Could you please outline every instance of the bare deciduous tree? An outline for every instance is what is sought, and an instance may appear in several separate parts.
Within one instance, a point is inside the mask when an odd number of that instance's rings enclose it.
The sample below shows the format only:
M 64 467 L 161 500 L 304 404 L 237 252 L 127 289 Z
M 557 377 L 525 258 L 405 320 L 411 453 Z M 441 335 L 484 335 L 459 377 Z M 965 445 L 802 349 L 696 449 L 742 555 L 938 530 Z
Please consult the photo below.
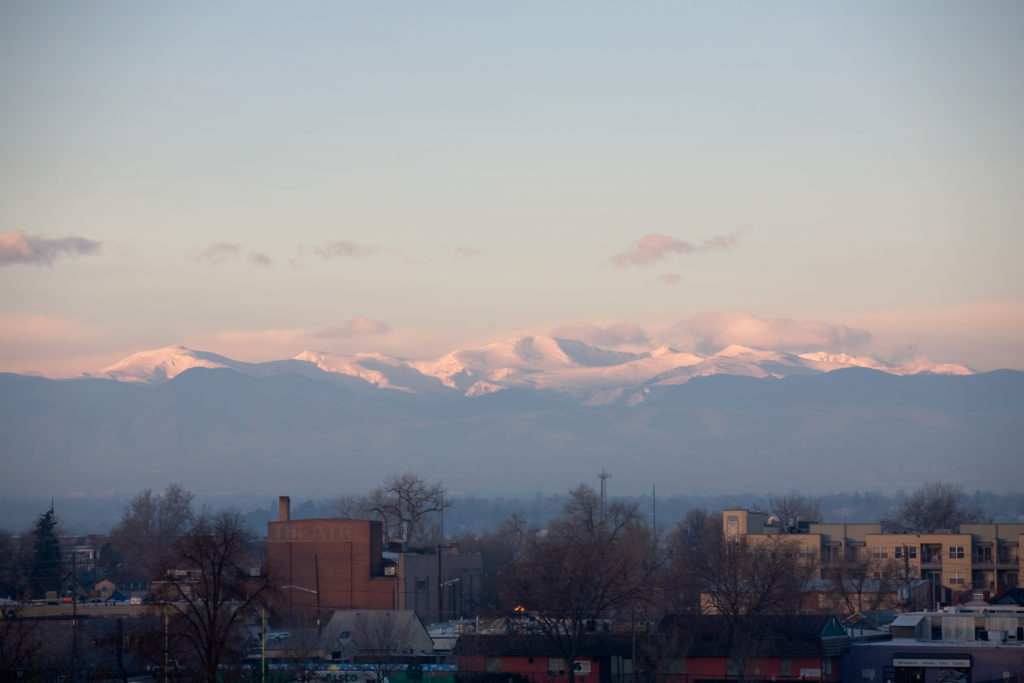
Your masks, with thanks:
M 422 477 L 410 472 L 392 476 L 370 494 L 363 509 L 382 522 L 388 539 L 403 540 L 407 545 L 418 546 L 433 545 L 440 541 L 440 524 L 434 516 L 442 512 L 447 506 L 444 496 L 444 489 L 440 483 L 428 484 Z
M 19 611 L 12 608 L 0 620 L 0 681 L 31 680 L 25 677 L 41 666 L 44 650 L 42 636 L 38 631 L 39 621 L 24 619 Z
M 894 518 L 883 520 L 883 525 L 887 531 L 899 533 L 932 533 L 939 529 L 954 529 L 964 523 L 981 522 L 985 516 L 979 505 L 969 503 L 961 486 L 942 482 L 927 482 L 913 492 L 902 502 Z
M 693 571 L 701 591 L 702 608 L 722 616 L 730 663 L 741 681 L 745 679 L 748 662 L 756 655 L 765 635 L 756 630 L 764 621 L 756 617 L 797 612 L 803 599 L 805 587 L 812 574 L 812 567 L 799 556 L 798 545 L 789 538 L 767 536 L 755 543 L 727 540 L 718 535 L 692 555 Z
M 814 522 L 821 521 L 821 513 L 820 506 L 817 500 L 805 497 L 794 492 L 787 495 L 769 497 L 769 504 L 771 513 L 778 518 L 785 533 L 789 533 L 797 529 L 800 522 Z
M 852 550 L 843 556 L 832 560 L 823 569 L 823 577 L 827 579 L 832 599 L 832 606 L 836 611 L 848 614 L 866 610 L 875 610 L 894 607 L 898 598 L 898 591 L 904 580 L 899 564 L 894 560 L 877 560 Z
M 163 607 L 173 618 L 174 633 L 180 638 L 182 656 L 206 681 L 215 682 L 221 665 L 241 656 L 244 643 L 242 629 L 246 619 L 255 616 L 256 609 L 269 594 L 272 585 L 265 571 L 253 577 L 248 569 L 259 564 L 253 557 L 253 540 L 239 513 L 230 510 L 214 514 L 204 511 L 195 517 L 177 545 L 163 580 L 154 588 L 163 600 Z
M 110 533 L 110 547 L 120 558 L 120 564 L 123 571 L 148 575 L 165 565 L 168 559 L 168 553 L 172 551 L 187 528 L 193 516 L 192 504 L 193 494 L 179 484 L 170 484 L 163 493 L 155 493 L 150 489 L 146 489 L 132 498 L 118 524 Z
M 358 647 L 360 656 L 371 656 L 376 666 L 375 671 L 378 682 L 383 683 L 392 672 L 398 654 L 404 647 L 404 635 L 397 630 L 393 614 L 389 612 L 372 611 L 368 613 L 360 613 L 355 618 L 355 631 L 352 637 Z
M 652 532 L 639 517 L 635 506 L 618 503 L 603 507 L 598 493 L 586 485 L 581 485 L 572 491 L 563 516 L 551 523 L 546 534 L 536 534 L 528 540 L 522 555 L 504 578 L 504 602 L 508 609 L 522 616 L 519 627 L 544 637 L 565 661 L 569 683 L 575 680 L 574 663 L 586 636 L 603 620 L 628 613 L 634 601 L 647 595 L 651 573 L 650 558 L 654 557 L 655 544 Z

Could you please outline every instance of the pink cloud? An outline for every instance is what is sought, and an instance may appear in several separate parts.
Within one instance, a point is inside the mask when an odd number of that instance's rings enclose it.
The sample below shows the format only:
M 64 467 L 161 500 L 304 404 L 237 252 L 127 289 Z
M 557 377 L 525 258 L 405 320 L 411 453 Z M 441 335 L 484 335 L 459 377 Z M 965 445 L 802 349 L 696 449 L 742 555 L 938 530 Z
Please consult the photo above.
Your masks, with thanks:
M 668 285 L 674 284 L 678 283 L 681 279 L 681 275 L 674 273 L 666 273 L 658 276 L 657 279 L 660 283 Z
M 900 361 L 922 355 L 937 361 L 965 364 L 978 371 L 988 371 L 1005 368 L 1024 370 L 1024 302 L 1001 301 L 988 301 L 919 311 L 907 310 L 876 311 L 851 317 L 851 322 L 873 330 L 873 346 L 876 353 L 887 360 Z
M 697 350 L 702 353 L 713 353 L 730 345 L 738 345 L 789 352 L 826 351 L 849 351 L 867 344 L 873 336 L 866 330 L 818 321 L 796 321 L 784 318 L 760 318 L 742 311 L 719 313 L 704 313 L 676 323 L 659 334 L 662 343 L 678 348 Z
M 633 323 L 620 323 L 609 325 L 604 327 L 588 323 L 580 323 L 571 325 L 562 325 L 551 330 L 550 335 L 557 338 L 572 339 L 597 346 L 606 347 L 614 347 L 626 345 L 644 345 L 649 343 L 648 335 L 642 327 Z
M 471 247 L 464 246 L 456 249 L 455 252 L 456 255 L 463 258 L 470 258 L 478 256 L 484 253 L 480 251 Z
M 271 265 L 272 261 L 266 253 L 245 247 L 239 244 L 222 242 L 217 242 L 192 257 L 194 260 L 214 265 L 219 265 L 229 260 L 241 258 L 255 265 L 266 266 Z
M 341 326 L 327 328 L 315 333 L 315 336 L 321 338 L 339 338 L 372 335 L 383 335 L 390 332 L 390 327 L 383 322 L 373 320 L 361 315 L 357 315 Z
M 329 259 L 340 256 L 351 258 L 360 258 L 372 255 L 379 252 L 379 248 L 360 245 L 356 243 L 348 241 L 333 241 L 320 246 L 312 247 L 311 251 L 322 258 Z
M 0 265 L 9 265 L 23 263 L 45 266 L 53 265 L 56 258 L 67 255 L 73 256 L 100 253 L 102 242 L 75 236 L 60 238 L 47 238 L 30 235 L 20 230 L 10 230 L 0 234 Z
M 637 265 L 646 265 L 660 261 L 673 253 L 688 254 L 727 249 L 735 246 L 739 238 L 739 233 L 716 236 L 697 244 L 677 239 L 669 236 L 656 233 L 649 233 L 643 237 L 631 248 L 610 257 L 610 262 L 617 267 L 625 267 Z

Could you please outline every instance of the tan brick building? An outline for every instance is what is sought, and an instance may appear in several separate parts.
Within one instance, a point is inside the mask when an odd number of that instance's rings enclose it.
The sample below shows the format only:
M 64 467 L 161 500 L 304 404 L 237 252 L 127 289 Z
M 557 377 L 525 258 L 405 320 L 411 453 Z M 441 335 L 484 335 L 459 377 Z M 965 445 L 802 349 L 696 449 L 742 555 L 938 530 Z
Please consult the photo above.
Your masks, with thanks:
M 884 533 L 880 524 L 832 524 L 808 522 L 788 537 L 789 542 L 799 543 L 801 555 L 813 562 L 819 574 L 828 563 L 854 554 L 877 561 L 879 568 L 897 566 L 907 578 L 932 580 L 956 592 L 974 591 L 998 596 L 1008 589 L 1020 586 L 1020 577 L 1024 570 L 1024 524 L 964 524 L 956 531 L 926 534 L 898 534 Z M 737 509 L 723 511 L 723 532 L 728 539 L 757 542 L 757 538 L 778 535 L 781 531 L 767 513 Z

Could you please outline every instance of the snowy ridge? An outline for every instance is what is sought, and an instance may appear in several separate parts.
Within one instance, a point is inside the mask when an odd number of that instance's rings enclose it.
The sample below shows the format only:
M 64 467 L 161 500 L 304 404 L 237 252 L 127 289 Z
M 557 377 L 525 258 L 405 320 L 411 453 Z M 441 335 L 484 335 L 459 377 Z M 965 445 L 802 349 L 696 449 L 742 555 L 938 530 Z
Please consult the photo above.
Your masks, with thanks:
M 99 371 L 91 376 L 107 378 L 125 382 L 156 383 L 171 379 L 185 371 L 195 367 L 212 368 L 224 368 L 238 365 L 229 359 L 212 353 L 195 351 L 183 346 L 169 346 L 158 349 L 139 352 Z
M 868 357 L 820 352 L 798 354 L 733 345 L 707 356 L 663 347 L 640 353 L 630 353 L 591 346 L 579 341 L 536 336 L 516 338 L 475 348 L 459 349 L 434 360 L 408 360 L 377 353 L 339 354 L 306 350 L 289 360 L 264 363 L 247 363 L 180 346 L 139 352 L 91 376 L 127 382 L 162 383 L 191 368 L 227 368 L 257 376 L 283 374 L 304 367 L 311 373 L 351 377 L 379 388 L 415 394 L 455 391 L 466 397 L 483 396 L 514 387 L 561 392 L 578 397 L 591 406 L 625 399 L 630 404 L 642 401 L 649 387 L 679 385 L 695 377 L 723 374 L 765 378 L 826 373 L 845 368 L 865 368 L 897 375 L 927 373 L 961 375 L 974 374 L 971 369 L 958 364 L 935 363 L 921 357 L 903 365 L 890 364 Z

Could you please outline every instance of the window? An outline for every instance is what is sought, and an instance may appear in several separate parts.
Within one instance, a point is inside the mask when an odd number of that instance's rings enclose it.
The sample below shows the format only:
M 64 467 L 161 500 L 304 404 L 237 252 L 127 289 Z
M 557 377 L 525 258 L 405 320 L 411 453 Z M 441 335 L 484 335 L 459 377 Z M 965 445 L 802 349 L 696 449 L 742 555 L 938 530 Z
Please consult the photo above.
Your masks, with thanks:
M 565 668 L 563 660 L 560 658 L 548 658 L 548 675 L 565 675 Z
M 874 559 L 884 559 L 888 558 L 888 554 L 889 550 L 888 547 L 880 546 L 875 546 L 872 550 L 872 555 Z
M 485 662 L 485 671 L 488 673 L 501 673 L 501 657 L 486 657 Z
M 726 533 L 728 539 L 735 540 L 739 535 L 739 521 L 738 516 L 730 515 L 726 519 Z
M 665 665 L 665 673 L 673 675 L 685 675 L 686 671 L 685 662 L 685 658 L 671 658 L 666 660 Z
M 416 590 L 426 590 L 427 586 L 426 579 L 416 579 Z
M 809 546 L 805 544 L 801 544 L 798 551 L 799 557 L 804 559 L 813 557 L 814 554 Z
M 950 585 L 965 585 L 965 573 L 960 571 L 954 571 L 950 573 Z
M 894 558 L 917 558 L 917 550 L 916 546 L 896 546 L 894 549 Z
M 785 677 L 791 676 L 791 660 L 789 659 L 783 658 L 779 660 L 779 675 Z
M 949 546 L 948 551 L 948 555 L 950 559 L 960 559 L 964 558 L 964 546 Z

